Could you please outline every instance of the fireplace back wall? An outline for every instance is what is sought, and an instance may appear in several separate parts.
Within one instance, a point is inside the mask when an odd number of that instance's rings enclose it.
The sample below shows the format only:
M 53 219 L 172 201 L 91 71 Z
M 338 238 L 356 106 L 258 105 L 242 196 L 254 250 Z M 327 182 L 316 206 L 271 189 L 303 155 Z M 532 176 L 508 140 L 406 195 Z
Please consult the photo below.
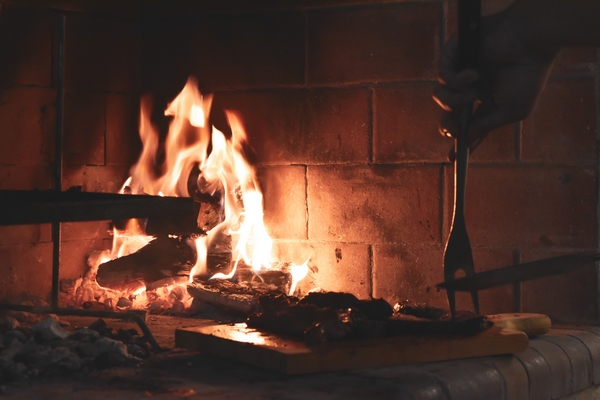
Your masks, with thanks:
M 198 2 L 155 2 L 126 5 L 90 2 L 85 9 L 53 4 L 26 8 L 9 4 L 0 13 L 1 51 L 15 60 L 6 69 L 0 109 L 3 144 L 0 154 L 0 188 L 5 189 L 50 189 L 55 104 L 54 51 L 58 13 L 67 12 L 66 47 L 65 171 L 63 189 L 79 184 L 86 191 L 117 191 L 140 150 L 136 127 L 140 94 L 153 94 L 157 123 L 166 104 L 181 90 L 189 74 L 197 77 L 202 93 L 214 93 L 213 122 L 221 129 L 223 108 L 239 111 L 254 150 L 265 197 L 265 217 L 281 260 L 302 262 L 310 255 L 311 272 L 302 287 L 349 291 L 362 298 L 382 297 L 391 302 L 408 299 L 445 306 L 445 295 L 433 286 L 443 280 L 441 261 L 452 212 L 452 167 L 445 158 L 452 143 L 437 134 L 438 109 L 431 99 L 438 55 L 447 35 L 454 30 L 454 1 L 383 2 L 366 4 L 340 0 L 324 6 L 305 1 L 296 6 L 259 8 L 229 1 L 220 5 Z M 566 50 L 560 57 L 538 107 L 527 121 L 497 131 L 472 155 L 467 194 L 467 220 L 477 271 L 572 252 L 598 249 L 597 50 L 592 48 Z M 548 313 L 555 321 L 582 322 L 598 321 L 597 270 L 592 266 L 563 275 L 480 292 L 482 313 L 521 311 Z M 26 289 L 45 296 L 50 288 L 50 229 L 46 226 L 3 227 L 0 245 L 0 296 L 10 300 Z M 85 253 L 111 245 L 105 222 L 64 224 L 61 278 L 75 278 L 85 273 Z M 471 308 L 468 297 L 459 297 L 458 307 Z

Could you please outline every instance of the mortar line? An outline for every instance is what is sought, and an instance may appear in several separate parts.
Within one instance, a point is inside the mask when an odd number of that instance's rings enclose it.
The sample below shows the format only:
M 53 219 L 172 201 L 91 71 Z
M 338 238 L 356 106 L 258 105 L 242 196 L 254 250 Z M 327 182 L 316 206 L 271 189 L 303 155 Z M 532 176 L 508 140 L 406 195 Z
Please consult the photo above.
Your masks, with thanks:
M 520 121 L 515 124 L 515 161 L 520 162 L 522 158 L 522 135 L 523 123 L 524 122 Z
M 445 207 L 446 203 L 446 170 L 443 164 L 440 167 L 440 189 L 439 187 L 440 195 L 440 216 L 439 214 L 440 222 L 440 231 L 441 245 L 444 246 L 444 234 L 446 231 L 446 212 Z
M 447 37 L 448 37 L 447 26 L 447 18 L 448 14 L 449 2 L 450 1 L 446 0 L 443 2 L 442 11 L 441 31 L 440 40 L 440 49 L 442 49 Z
M 305 197 L 305 229 L 306 233 L 305 235 L 307 242 L 309 239 L 309 207 L 308 200 L 309 202 L 308 195 L 308 165 L 304 165 L 304 175 L 305 183 L 304 181 Z
M 308 61 L 309 57 L 309 35 L 308 30 L 309 32 L 308 25 L 309 27 L 308 18 L 308 13 L 307 9 L 302 11 L 303 16 L 304 28 L 304 87 L 308 89 L 308 73 L 309 65 Z
M 369 123 L 370 130 L 368 139 L 369 141 L 368 147 L 369 151 L 368 156 L 369 163 L 373 163 L 374 159 L 375 149 L 374 150 L 375 142 L 375 134 L 377 127 L 375 115 L 376 113 L 376 105 L 374 92 L 374 88 L 370 86 L 369 91 L 369 108 L 368 116 L 370 120 Z
M 518 281 L 513 284 L 513 312 L 522 312 L 522 301 L 521 297 L 522 293 L 522 285 L 520 281 Z M 521 260 L 520 253 L 519 249 L 513 249 L 513 258 L 512 260 L 513 264 L 520 264 Z
M 368 247 L 369 269 L 369 295 L 371 299 L 374 299 L 374 259 L 373 244 L 369 244 Z
M 595 93 L 596 108 L 596 141 L 597 161 L 596 172 L 598 178 L 600 175 L 600 98 L 600 46 L 596 53 Z M 597 205 L 596 217 L 597 221 L 596 228 L 596 251 L 600 250 L 600 185 L 597 178 L 596 181 Z M 596 305 L 597 303 L 596 318 L 596 322 L 600 322 L 600 261 L 595 263 L 596 270 L 597 286 Z

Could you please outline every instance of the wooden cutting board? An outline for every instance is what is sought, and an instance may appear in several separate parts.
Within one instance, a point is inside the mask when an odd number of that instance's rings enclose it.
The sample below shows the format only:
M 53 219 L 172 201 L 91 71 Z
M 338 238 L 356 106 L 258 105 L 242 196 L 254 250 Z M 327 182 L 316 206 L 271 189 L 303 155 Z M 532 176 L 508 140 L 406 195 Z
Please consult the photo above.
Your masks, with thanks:
M 245 323 L 228 325 L 215 324 L 177 329 L 175 333 L 175 347 L 217 355 L 289 375 L 351 369 L 375 367 L 398 364 L 427 362 L 512 353 L 523 351 L 528 347 L 528 336 L 520 331 L 495 326 L 484 332 L 473 337 L 405 336 L 368 340 L 331 342 L 318 347 L 308 347 L 302 342 L 260 332 L 246 327 Z

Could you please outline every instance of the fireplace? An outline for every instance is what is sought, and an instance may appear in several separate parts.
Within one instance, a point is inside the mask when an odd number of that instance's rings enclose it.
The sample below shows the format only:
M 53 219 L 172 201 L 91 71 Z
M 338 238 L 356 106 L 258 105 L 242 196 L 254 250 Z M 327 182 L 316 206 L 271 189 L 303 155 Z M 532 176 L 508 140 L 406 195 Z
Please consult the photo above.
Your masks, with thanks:
M 227 133 L 224 110 L 235 110 L 243 120 L 264 194 L 266 222 L 278 259 L 300 263 L 311 254 L 305 288 L 350 292 L 362 299 L 383 298 L 392 304 L 405 299 L 446 307 L 445 293 L 434 286 L 443 280 L 441 261 L 452 212 L 452 168 L 446 157 L 452 144 L 437 134 L 438 108 L 431 99 L 438 53 L 455 24 L 454 1 L 369 2 L 339 0 L 325 3 L 307 1 L 292 4 L 248 5 L 243 2 L 146 2 L 122 4 L 113 1 L 73 2 L 6 3 L 0 13 L 0 50 L 3 54 L 0 118 L 3 127 L 0 151 L 0 189 L 51 189 L 53 180 L 58 32 L 61 18 L 65 17 L 65 98 L 62 190 L 79 185 L 82 191 L 117 193 L 141 150 L 137 127 L 141 96 L 153 96 L 152 119 L 164 134 L 168 120 L 162 115 L 166 107 L 193 74 L 202 93 L 214 95 L 211 123 Z M 596 48 L 565 50 L 556 63 L 552 77 L 532 117 L 492 134 L 471 158 L 467 197 L 467 222 L 473 246 L 476 272 L 566 253 L 598 251 L 598 108 L 597 89 L 598 59 Z M 557 323 L 598 323 L 598 283 L 596 267 L 590 266 L 563 275 L 480 292 L 481 312 L 487 314 L 516 311 L 546 313 Z M 9 302 L 25 291 L 47 298 L 51 290 L 52 245 L 50 224 L 0 227 L 0 300 Z M 111 247 L 106 221 L 63 223 L 60 279 L 78 279 L 86 273 L 86 254 Z M 471 308 L 469 296 L 458 296 L 458 308 Z

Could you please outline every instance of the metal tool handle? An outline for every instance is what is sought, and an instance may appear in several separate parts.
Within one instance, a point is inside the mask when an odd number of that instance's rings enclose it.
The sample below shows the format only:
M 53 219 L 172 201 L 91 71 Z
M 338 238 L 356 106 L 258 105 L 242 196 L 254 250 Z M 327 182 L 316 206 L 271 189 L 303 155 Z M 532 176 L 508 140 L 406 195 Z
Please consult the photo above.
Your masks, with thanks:
M 460 69 L 475 68 L 479 57 L 480 49 L 481 27 L 481 0 L 459 0 L 458 5 L 458 64 Z M 466 191 L 466 182 L 469 154 L 469 148 L 467 138 L 467 133 L 472 117 L 472 107 L 466 107 L 461 112 L 458 119 L 458 123 L 460 127 L 460 132 L 458 136 L 455 140 L 455 214 L 464 215 L 464 210 Z

